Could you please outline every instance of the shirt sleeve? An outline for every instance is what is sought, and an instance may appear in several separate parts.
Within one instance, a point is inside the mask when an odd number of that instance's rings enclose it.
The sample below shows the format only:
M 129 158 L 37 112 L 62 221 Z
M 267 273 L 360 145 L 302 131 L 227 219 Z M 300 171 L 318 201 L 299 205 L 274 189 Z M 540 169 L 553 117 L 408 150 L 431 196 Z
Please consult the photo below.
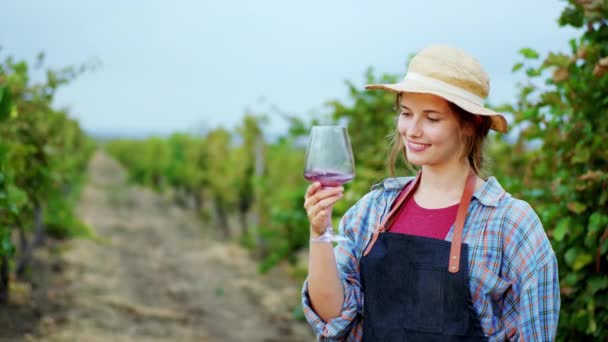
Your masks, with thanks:
M 556 332 L 560 307 L 560 296 L 557 259 L 538 217 L 526 202 L 517 216 L 511 216 L 512 229 L 510 233 L 506 235 L 509 243 L 505 248 L 505 255 L 510 256 L 505 261 L 508 277 L 515 280 L 512 284 L 512 288 L 507 293 L 502 312 L 502 319 L 506 329 L 506 335 L 509 340 L 534 341 L 554 341 Z
M 520 306 L 521 310 L 519 318 L 520 335 L 521 341 L 554 341 L 557 327 L 560 306 L 559 287 L 557 269 L 557 263 L 554 255 L 552 260 L 537 269 L 533 276 L 523 285 L 520 300 Z
M 347 241 L 339 243 L 334 249 L 338 271 L 344 290 L 344 302 L 339 316 L 326 322 L 321 319 L 313 309 L 308 294 L 308 279 L 304 282 L 302 293 L 302 301 L 305 317 L 315 331 L 318 341 L 360 341 L 362 334 L 361 319 L 362 315 L 363 295 L 361 288 L 359 264 L 359 259 L 368 237 L 367 224 L 370 217 L 368 205 L 371 196 L 362 199 L 347 211 L 340 222 L 339 228 L 340 234 L 347 238 Z

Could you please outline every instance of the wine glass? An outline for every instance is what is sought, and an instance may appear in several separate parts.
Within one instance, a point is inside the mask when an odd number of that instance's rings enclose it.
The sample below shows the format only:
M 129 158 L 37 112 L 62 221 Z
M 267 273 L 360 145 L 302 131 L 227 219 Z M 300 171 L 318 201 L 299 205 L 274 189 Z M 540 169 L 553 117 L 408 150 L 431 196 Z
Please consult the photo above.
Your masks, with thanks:
M 339 186 L 353 179 L 355 174 L 354 167 L 354 161 L 351 144 L 346 128 L 335 125 L 321 125 L 312 127 L 306 152 L 304 177 L 311 182 L 320 182 L 323 187 L 334 187 Z M 329 220 L 328 220 L 325 233 L 315 240 L 322 241 L 339 242 L 347 239 L 334 233 L 331 222 L 331 207 L 329 207 Z

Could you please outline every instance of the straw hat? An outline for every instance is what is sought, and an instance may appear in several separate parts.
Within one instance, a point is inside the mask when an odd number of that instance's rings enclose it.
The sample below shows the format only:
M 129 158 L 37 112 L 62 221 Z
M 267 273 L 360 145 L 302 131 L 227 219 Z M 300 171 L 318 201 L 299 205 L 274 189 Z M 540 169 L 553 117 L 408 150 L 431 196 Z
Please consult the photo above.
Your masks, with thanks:
M 483 104 L 489 93 L 489 77 L 479 62 L 473 57 L 464 51 L 445 45 L 432 45 L 420 51 L 410 62 L 406 75 L 401 82 L 394 84 L 376 84 L 366 85 L 365 89 L 381 89 L 397 93 L 405 92 L 428 93 L 439 96 L 457 105 L 470 113 L 479 115 L 490 116 L 492 122 L 491 128 L 504 134 L 507 130 L 507 122 L 503 115 L 485 107 Z

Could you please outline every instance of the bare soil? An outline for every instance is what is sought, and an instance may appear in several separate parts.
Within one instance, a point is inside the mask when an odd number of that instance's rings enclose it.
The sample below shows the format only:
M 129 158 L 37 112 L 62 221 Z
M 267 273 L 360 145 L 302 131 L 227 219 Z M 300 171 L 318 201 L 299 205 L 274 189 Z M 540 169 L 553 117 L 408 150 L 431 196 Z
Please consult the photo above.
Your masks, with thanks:
M 84 189 L 77 213 L 95 232 L 99 239 L 75 239 L 63 242 L 49 240 L 44 248 L 37 250 L 28 282 L 14 282 L 11 304 L 0 309 L 0 340 L 15 341 L 314 341 L 311 330 L 305 322 L 294 320 L 292 313 L 299 303 L 300 283 L 289 278 L 285 267 L 278 267 L 263 277 L 256 272 L 256 263 L 247 252 L 236 245 L 204 238 L 206 226 L 190 211 L 177 206 L 167 197 L 149 190 L 127 184 L 125 171 L 103 152 L 97 152 L 90 165 L 88 186 Z

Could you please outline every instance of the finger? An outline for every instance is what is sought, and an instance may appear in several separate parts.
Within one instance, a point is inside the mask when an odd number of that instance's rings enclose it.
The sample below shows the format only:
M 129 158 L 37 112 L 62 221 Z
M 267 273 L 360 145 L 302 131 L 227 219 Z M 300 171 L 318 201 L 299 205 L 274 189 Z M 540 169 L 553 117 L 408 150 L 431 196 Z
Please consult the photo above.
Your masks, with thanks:
M 314 205 L 310 207 L 307 208 L 307 212 L 310 219 L 311 218 L 317 216 L 319 212 L 324 210 L 330 207 L 343 197 L 343 195 L 341 194 L 336 194 L 336 195 L 329 197 L 326 198 L 318 202 Z
M 343 187 L 333 187 L 323 188 L 318 182 L 314 182 L 316 183 L 310 185 L 307 189 L 305 195 L 305 199 L 325 198 L 326 197 L 338 193 L 343 192 Z
M 317 192 L 321 185 L 319 182 L 315 182 L 308 186 L 306 193 L 306 196 L 311 196 L 316 192 Z
M 308 211 L 308 207 L 313 203 L 317 203 L 316 202 L 312 202 L 312 196 L 317 192 L 320 187 L 320 183 L 316 182 L 314 182 L 308 186 L 306 191 L 305 194 L 304 208 L 307 208 L 307 212 Z
M 327 198 L 323 200 L 318 202 L 317 205 L 319 207 L 323 209 L 321 210 L 328 208 L 332 206 L 344 196 L 342 194 L 338 194 Z
M 312 196 L 310 197 L 312 203 L 315 203 L 328 197 L 343 193 L 343 187 L 334 187 L 330 188 L 325 188 L 317 192 Z
M 307 210 L 311 207 L 317 205 L 319 202 L 331 197 L 336 196 L 343 196 L 343 188 L 341 187 L 337 187 L 335 188 L 328 189 L 326 190 L 322 190 L 318 192 L 312 196 L 305 199 L 304 206 Z

